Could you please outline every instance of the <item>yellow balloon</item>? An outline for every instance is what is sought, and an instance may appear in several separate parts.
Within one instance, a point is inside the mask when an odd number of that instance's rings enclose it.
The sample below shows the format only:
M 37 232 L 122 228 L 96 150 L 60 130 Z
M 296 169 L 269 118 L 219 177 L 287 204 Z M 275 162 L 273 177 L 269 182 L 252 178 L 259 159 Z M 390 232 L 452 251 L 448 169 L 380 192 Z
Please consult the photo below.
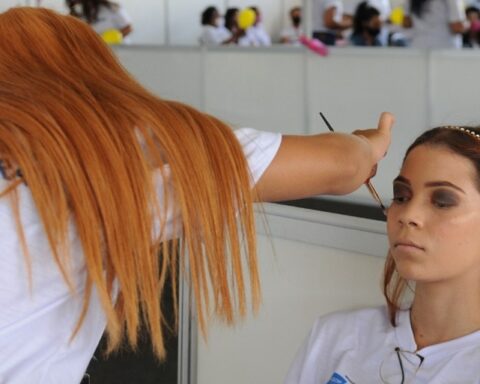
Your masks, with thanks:
M 115 29 L 110 29 L 105 31 L 101 34 L 101 35 L 104 41 L 108 44 L 112 45 L 116 45 L 121 44 L 123 40 L 123 36 L 121 32 L 119 30 Z
M 393 9 L 390 15 L 390 19 L 392 23 L 392 24 L 396 25 L 401 26 L 403 25 L 404 13 L 404 12 L 403 8 L 399 6 Z
M 241 10 L 238 16 L 238 25 L 240 29 L 247 29 L 252 26 L 255 22 L 256 18 L 256 14 L 255 13 L 252 9 L 248 8 Z

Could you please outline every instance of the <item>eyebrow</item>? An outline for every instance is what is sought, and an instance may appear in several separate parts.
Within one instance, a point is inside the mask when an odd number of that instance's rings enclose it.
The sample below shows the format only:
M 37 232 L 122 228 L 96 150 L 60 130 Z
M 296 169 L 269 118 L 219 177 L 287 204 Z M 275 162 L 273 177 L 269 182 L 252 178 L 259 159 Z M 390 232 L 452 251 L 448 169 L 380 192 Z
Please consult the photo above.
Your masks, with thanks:
M 459 187 L 452 183 L 447 181 L 433 181 L 425 183 L 426 188 L 427 187 L 449 187 L 459 191 L 465 194 L 465 191 Z M 410 181 L 406 178 L 402 176 L 398 176 L 398 177 L 394 179 L 394 183 L 398 182 L 403 184 L 407 184 L 408 186 L 412 186 L 411 185 Z

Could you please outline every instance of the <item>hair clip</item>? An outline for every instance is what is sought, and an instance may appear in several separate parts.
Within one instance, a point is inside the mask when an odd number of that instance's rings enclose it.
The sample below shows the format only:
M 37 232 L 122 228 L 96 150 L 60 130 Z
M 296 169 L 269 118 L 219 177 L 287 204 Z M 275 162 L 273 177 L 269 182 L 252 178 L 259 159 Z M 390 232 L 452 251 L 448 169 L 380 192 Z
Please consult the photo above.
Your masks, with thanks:
M 459 126 L 444 126 L 441 128 L 447 129 L 460 131 L 472 136 L 476 139 L 480 140 L 480 134 L 479 134 L 474 131 L 470 129 Z

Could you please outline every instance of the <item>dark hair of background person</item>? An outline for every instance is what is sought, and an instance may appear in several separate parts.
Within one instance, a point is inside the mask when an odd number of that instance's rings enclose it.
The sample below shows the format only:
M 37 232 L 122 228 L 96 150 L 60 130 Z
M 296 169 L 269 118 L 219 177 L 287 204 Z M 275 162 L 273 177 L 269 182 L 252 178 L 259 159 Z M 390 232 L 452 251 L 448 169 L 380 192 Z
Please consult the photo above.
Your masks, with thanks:
M 67 5 L 72 15 L 85 18 L 88 23 L 93 23 L 98 21 L 98 13 L 101 6 L 104 6 L 108 8 L 118 7 L 118 4 L 107 0 L 67 0 Z M 77 4 L 82 4 L 82 11 L 79 15 L 73 7 Z
M 406 152 L 403 163 L 412 150 L 421 145 L 444 148 L 471 161 L 476 170 L 476 183 L 478 191 L 480 192 L 480 150 L 479 139 L 469 134 L 456 129 L 448 129 L 444 127 L 438 127 L 427 131 L 420 135 L 410 146 Z M 390 322 L 394 327 L 396 324 L 396 312 L 401 309 L 401 300 L 404 292 L 407 287 L 408 282 L 397 273 L 395 262 L 390 252 L 385 263 L 383 278 L 383 292 L 386 299 L 389 315 Z M 480 127 L 469 127 L 465 126 L 464 128 L 475 133 L 480 135 Z
M 365 26 L 372 18 L 376 16 L 380 16 L 380 13 L 377 8 L 369 5 L 367 1 L 362 1 L 356 9 L 353 21 L 353 35 L 359 35 L 363 34 Z
M 201 24 L 204 25 L 213 25 L 213 19 L 216 12 L 218 15 L 218 11 L 216 7 L 212 6 L 208 7 L 202 12 L 201 20 Z
M 237 21 L 236 18 L 238 14 L 239 10 L 238 8 L 228 8 L 226 12 L 224 17 L 225 19 L 225 26 L 229 31 L 233 31 L 234 27 L 238 26 L 237 25 Z
M 292 8 L 291 7 L 289 14 L 290 14 L 290 18 L 292 22 L 292 24 L 296 27 L 298 27 L 301 23 L 301 8 L 300 6 L 296 6 Z M 300 15 L 296 16 L 297 13 L 299 13 Z
M 412 13 L 417 16 L 421 18 L 426 8 L 427 3 L 431 2 L 429 1 L 431 0 L 410 0 L 410 8 Z

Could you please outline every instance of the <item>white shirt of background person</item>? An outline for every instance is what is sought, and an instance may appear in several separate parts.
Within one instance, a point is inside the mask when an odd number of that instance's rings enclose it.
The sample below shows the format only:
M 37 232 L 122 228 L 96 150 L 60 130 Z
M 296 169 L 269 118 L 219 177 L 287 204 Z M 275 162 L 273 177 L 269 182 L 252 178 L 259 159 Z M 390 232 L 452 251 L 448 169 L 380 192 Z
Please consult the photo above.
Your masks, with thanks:
M 110 8 L 105 6 L 100 6 L 98 11 L 97 21 L 91 23 L 91 27 L 100 35 L 108 30 L 113 29 L 121 30 L 128 26 L 132 24 L 132 21 L 125 9 L 120 6 L 115 5 Z M 128 44 L 130 41 L 128 37 L 124 37 L 123 42 Z
M 302 27 L 301 25 L 297 27 L 291 26 L 286 27 L 281 31 L 280 36 L 281 39 L 285 39 L 288 41 L 284 44 L 297 45 L 302 45 L 299 41 L 299 37 L 303 34 Z
M 415 48 L 429 48 L 433 49 L 450 48 L 462 48 L 462 35 L 452 33 L 449 24 L 456 22 L 464 22 L 466 19 L 464 8 L 464 2 L 461 0 L 431 0 L 426 4 L 421 18 L 411 13 L 410 6 L 410 2 L 407 3 L 406 10 L 406 14 L 412 18 L 413 25 L 410 32 L 411 40 L 411 46 Z
M 245 35 L 239 38 L 238 43 L 239 46 L 254 46 L 258 47 L 263 46 L 271 46 L 271 39 L 270 37 L 264 28 L 262 24 L 258 24 L 249 28 L 245 30 Z
M 199 39 L 201 44 L 213 46 L 214 45 L 221 45 L 225 41 L 231 38 L 232 35 L 230 31 L 224 27 L 218 27 L 210 25 L 204 25 L 202 28 L 202 32 Z
M 334 21 L 341 24 L 342 20 L 344 11 L 344 5 L 342 0 L 313 0 L 312 17 L 312 28 L 314 32 L 331 32 L 335 33 L 337 31 L 333 31 L 327 28 L 324 23 L 324 14 L 326 10 L 332 7 L 335 7 Z

